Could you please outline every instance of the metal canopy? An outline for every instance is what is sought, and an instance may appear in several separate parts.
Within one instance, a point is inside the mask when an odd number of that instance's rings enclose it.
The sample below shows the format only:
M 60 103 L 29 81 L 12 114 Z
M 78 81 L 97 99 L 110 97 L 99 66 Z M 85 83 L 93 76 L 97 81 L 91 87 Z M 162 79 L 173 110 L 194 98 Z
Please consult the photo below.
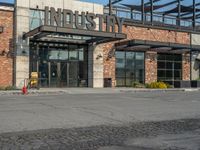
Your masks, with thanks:
M 192 45 L 182 44 L 166 42 L 151 41 L 143 40 L 132 40 L 123 42 L 119 43 L 116 43 L 115 45 L 117 50 L 131 50 L 152 51 L 160 52 L 177 53 L 183 53 L 191 51 L 200 51 L 200 46 L 198 45 Z
M 56 42 L 62 41 L 63 43 L 72 42 L 80 42 L 82 45 L 83 43 L 87 44 L 96 42 L 97 43 L 104 43 L 117 40 L 121 40 L 126 38 L 126 35 L 121 33 L 102 32 L 98 31 L 94 31 L 77 29 L 65 28 L 62 27 L 46 26 L 43 25 L 39 27 L 24 34 L 23 37 L 24 38 L 31 38 L 35 40 L 39 40 L 52 41 L 58 41 Z M 76 39 L 70 38 L 66 38 L 70 36 L 75 36 L 78 38 Z

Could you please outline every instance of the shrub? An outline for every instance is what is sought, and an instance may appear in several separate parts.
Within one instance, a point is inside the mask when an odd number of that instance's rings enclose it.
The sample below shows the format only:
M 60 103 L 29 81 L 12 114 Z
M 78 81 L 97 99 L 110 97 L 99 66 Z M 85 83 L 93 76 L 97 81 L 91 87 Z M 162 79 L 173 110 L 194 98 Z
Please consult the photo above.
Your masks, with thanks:
M 16 87 L 14 86 L 9 86 L 5 87 L 5 90 L 16 90 Z
M 168 84 L 170 83 L 165 83 L 168 89 L 169 88 L 173 88 L 173 85 Z
M 137 82 L 133 82 L 132 87 L 137 88 L 145 88 L 145 85 L 141 83 Z
M 166 84 L 163 82 L 153 82 L 151 83 L 146 85 L 147 88 L 155 88 L 164 89 L 168 88 Z
M 5 90 L 5 87 L 0 87 L 0 90 Z
M 16 90 L 16 87 L 12 86 L 1 86 L 0 89 L 2 91 L 12 90 Z

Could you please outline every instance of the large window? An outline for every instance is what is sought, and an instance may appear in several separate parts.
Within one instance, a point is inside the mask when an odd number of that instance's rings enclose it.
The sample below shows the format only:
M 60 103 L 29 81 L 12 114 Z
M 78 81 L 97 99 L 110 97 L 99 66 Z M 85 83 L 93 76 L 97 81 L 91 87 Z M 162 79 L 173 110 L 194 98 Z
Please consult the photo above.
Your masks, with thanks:
M 144 53 L 142 52 L 121 51 L 120 51 L 117 51 L 116 54 L 116 76 L 117 86 L 132 86 L 133 83 L 136 82 L 144 83 Z
M 41 43 L 31 42 L 30 45 L 31 50 L 30 59 L 30 72 L 38 72 L 42 88 L 43 87 L 87 87 L 88 85 L 88 49 L 86 45 L 63 44 L 51 43 L 50 44 L 46 43 Z
M 182 55 L 176 54 L 158 54 L 158 79 L 159 81 L 163 81 L 167 82 L 171 84 L 173 84 L 173 81 L 177 81 L 182 80 Z

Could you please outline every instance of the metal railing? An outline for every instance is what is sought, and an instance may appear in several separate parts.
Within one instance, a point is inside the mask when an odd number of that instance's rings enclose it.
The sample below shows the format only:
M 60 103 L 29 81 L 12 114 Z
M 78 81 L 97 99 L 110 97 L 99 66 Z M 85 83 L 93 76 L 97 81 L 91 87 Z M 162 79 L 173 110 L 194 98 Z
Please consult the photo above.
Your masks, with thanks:
M 131 13 L 131 10 L 127 8 L 128 9 L 116 8 L 118 7 L 114 8 L 113 9 L 112 13 L 117 16 L 121 18 L 125 18 L 127 22 L 128 21 L 131 21 L 144 24 L 150 24 L 154 26 L 159 26 L 175 28 L 192 30 L 196 31 L 200 31 L 200 22 L 196 21 L 195 22 L 195 26 L 193 26 L 193 21 L 188 19 L 179 19 L 175 16 L 171 15 L 164 15 L 160 13 L 154 12 L 152 17 L 153 19 L 152 21 L 151 18 L 151 14 L 149 13 L 144 13 L 144 17 L 143 15 L 144 20 L 142 20 L 142 13 L 137 11 L 132 11 Z M 108 14 L 109 11 L 107 7 L 105 7 L 104 10 L 104 14 Z

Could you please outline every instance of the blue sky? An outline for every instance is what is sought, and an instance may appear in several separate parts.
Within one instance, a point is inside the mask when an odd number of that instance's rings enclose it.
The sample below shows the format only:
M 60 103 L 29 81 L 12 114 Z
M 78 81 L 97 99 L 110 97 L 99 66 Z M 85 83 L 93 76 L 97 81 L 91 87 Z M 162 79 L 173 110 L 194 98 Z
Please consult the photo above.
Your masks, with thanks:
M 15 1 L 13 0 L 0 0 L 0 2 L 13 3 Z
M 119 3 L 125 3 L 134 4 L 135 5 L 140 4 L 141 0 L 124 0 L 121 2 Z M 81 0 L 84 1 L 93 2 L 107 4 L 109 0 Z M 185 0 L 181 3 L 185 5 L 192 4 L 192 0 Z M 167 3 L 175 0 L 161 0 L 160 4 L 161 3 Z M 148 2 L 150 0 L 145 0 L 145 2 Z M 196 0 L 196 2 L 200 2 L 200 0 Z M 158 2 L 157 4 L 159 4 Z
M 121 3 L 131 4 L 138 5 L 140 4 L 141 0 L 122 0 L 124 1 L 120 2 Z M 107 4 L 109 0 L 80 0 L 82 1 L 93 2 L 103 4 Z M 184 0 L 182 3 L 182 4 L 187 6 L 188 5 L 192 5 L 192 0 Z M 161 1 L 155 4 L 162 4 L 167 3 L 175 0 L 159 0 Z M 13 0 L 0 0 L 0 2 L 14 3 L 13 2 L 15 1 Z M 196 0 L 196 3 L 200 2 L 200 0 Z M 145 0 L 145 2 L 147 2 L 150 0 Z M 176 5 L 172 6 L 169 8 L 173 7 L 172 8 Z
M 81 0 L 83 1 L 94 2 L 103 4 L 107 4 L 109 0 Z M 131 3 L 136 5 L 140 3 L 141 0 L 122 0 L 124 1 L 120 3 Z M 192 0 L 184 0 L 183 4 L 191 4 L 192 2 Z M 0 0 L 0 2 L 6 2 L 11 3 L 15 0 Z M 169 2 L 174 0 L 160 0 L 163 2 Z M 200 0 L 195 0 L 198 2 L 200 2 Z M 147 1 L 149 0 L 145 0 Z

